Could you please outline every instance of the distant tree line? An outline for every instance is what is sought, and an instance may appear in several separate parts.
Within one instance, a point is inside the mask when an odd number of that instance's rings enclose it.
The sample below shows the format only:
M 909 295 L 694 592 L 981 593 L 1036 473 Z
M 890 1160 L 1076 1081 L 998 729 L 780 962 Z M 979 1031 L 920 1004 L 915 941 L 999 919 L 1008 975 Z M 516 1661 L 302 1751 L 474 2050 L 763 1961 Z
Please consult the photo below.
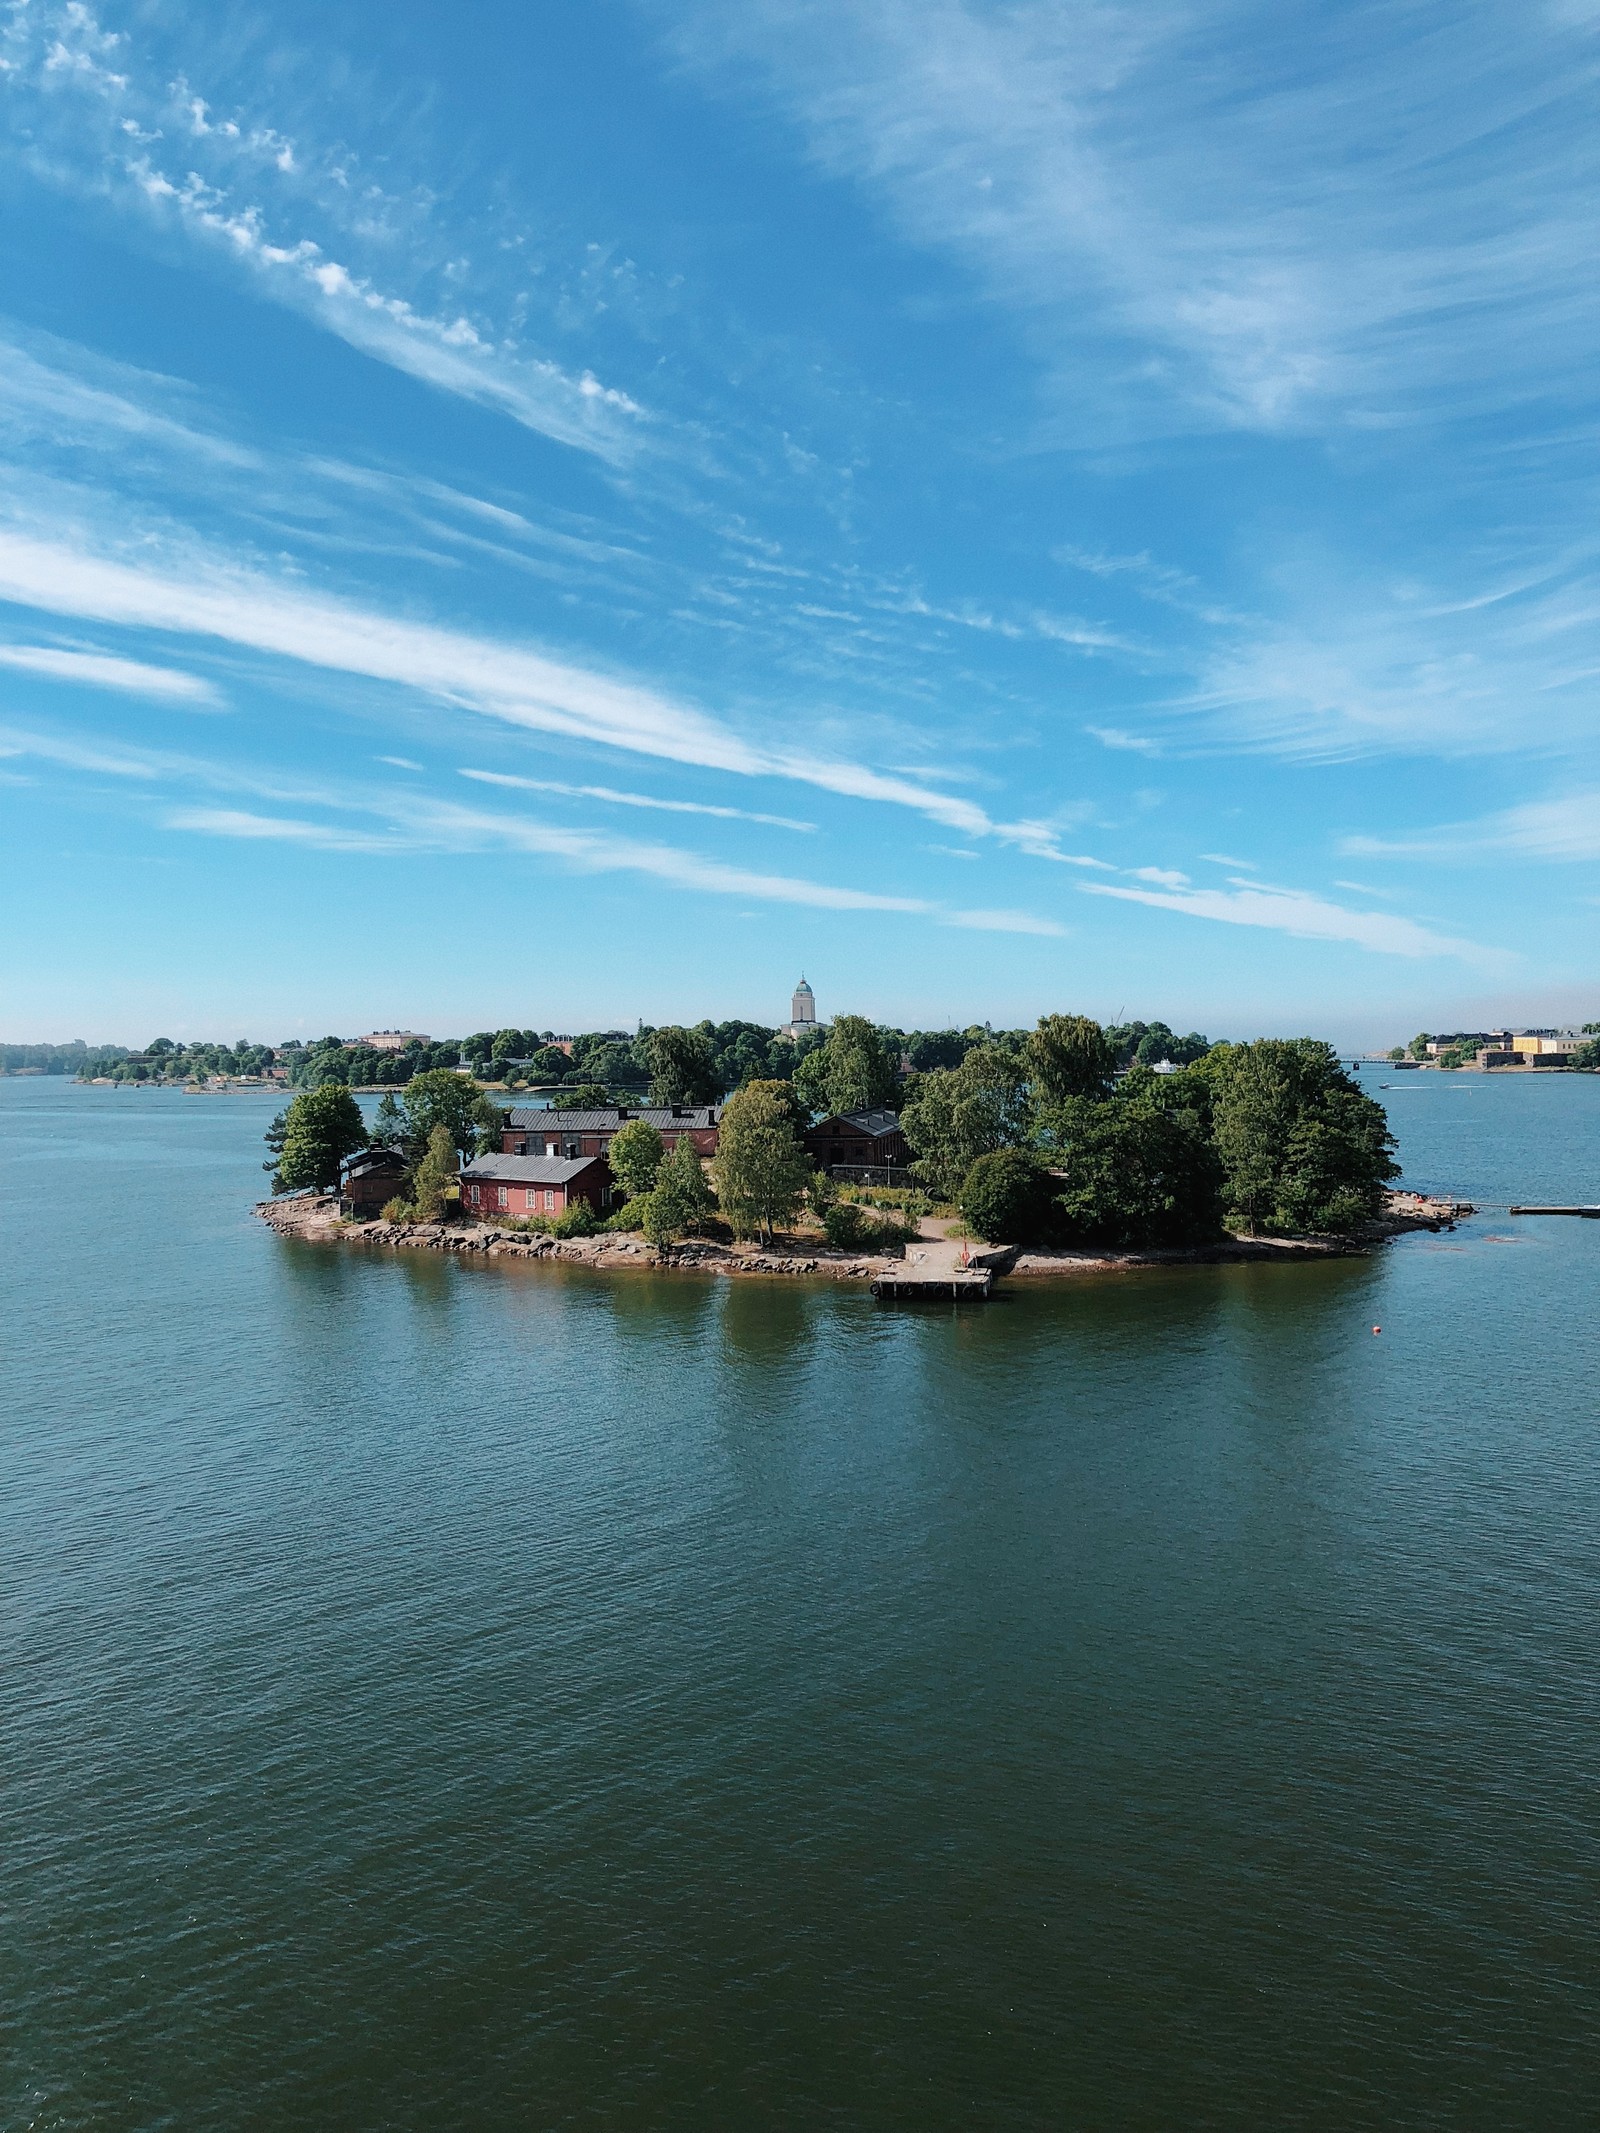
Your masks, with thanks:
M 742 1019 L 583 1033 L 570 1040 L 570 1052 L 551 1042 L 556 1032 L 510 1027 L 427 1043 L 417 1040 L 397 1051 L 350 1044 L 335 1036 L 265 1045 L 245 1040 L 183 1044 L 162 1037 L 138 1050 L 117 1046 L 0 1046 L 0 1068 L 32 1068 L 124 1082 L 181 1083 L 217 1077 L 257 1077 L 276 1067 L 296 1090 L 336 1083 L 355 1089 L 403 1087 L 419 1074 L 465 1067 L 480 1079 L 574 1091 L 589 1101 L 648 1099 L 655 1104 L 709 1104 L 752 1082 L 796 1080 L 811 1108 L 846 1111 L 898 1103 L 903 1075 L 957 1067 L 973 1047 L 991 1045 L 1019 1053 L 1029 1033 L 974 1025 L 964 1029 L 907 1031 L 845 1015 L 831 1027 L 848 1026 L 848 1046 L 833 1049 L 835 1068 L 845 1048 L 855 1052 L 855 1065 L 823 1085 L 818 1067 L 803 1071 L 826 1042 L 823 1029 L 794 1041 L 769 1027 Z M 1203 1036 L 1179 1037 L 1163 1023 L 1134 1022 L 1105 1032 L 1119 1068 L 1167 1059 L 1181 1066 L 1208 1050 Z M 862 1048 L 867 1031 L 874 1033 L 877 1049 Z
M 0 1072 L 26 1072 L 59 1075 L 78 1075 L 91 1050 L 83 1039 L 64 1044 L 0 1044 Z
M 80 1053 L 72 1070 L 83 1080 L 107 1079 L 127 1083 L 184 1083 L 216 1077 L 260 1077 L 281 1057 L 281 1050 L 242 1038 L 231 1044 L 201 1041 L 187 1045 L 162 1037 L 138 1051 L 116 1046 L 96 1047 Z

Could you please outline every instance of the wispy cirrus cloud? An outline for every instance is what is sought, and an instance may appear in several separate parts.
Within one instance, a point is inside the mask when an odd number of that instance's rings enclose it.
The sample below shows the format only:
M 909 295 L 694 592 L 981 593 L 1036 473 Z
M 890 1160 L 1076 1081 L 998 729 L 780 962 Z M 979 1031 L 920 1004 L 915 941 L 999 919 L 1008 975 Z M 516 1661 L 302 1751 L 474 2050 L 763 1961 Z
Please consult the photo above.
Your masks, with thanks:
M 848 797 L 905 808 L 968 834 L 989 834 L 995 826 L 977 804 L 863 766 L 745 739 L 703 710 L 660 692 L 489 638 L 389 616 L 242 569 L 225 570 L 195 558 L 183 572 L 153 568 L 63 543 L 0 530 L 0 598 L 49 612 L 235 644 L 331 671 L 390 683 L 508 724 L 739 775 L 789 779 Z
M 0 645 L 0 667 L 59 681 L 176 703 L 191 708 L 216 709 L 224 702 L 220 691 L 207 679 L 183 671 L 101 653 L 46 646 Z
M 36 177 L 102 198 L 189 236 L 234 271 L 244 270 L 267 299 L 289 306 L 361 352 L 446 393 L 488 406 L 553 440 L 619 464 L 634 457 L 649 435 L 645 411 L 629 394 L 585 369 L 573 371 L 461 306 L 442 310 L 386 285 L 378 269 L 359 264 L 352 252 L 375 249 L 394 265 L 394 246 L 373 246 L 385 203 L 371 181 L 353 185 L 348 148 L 333 155 L 298 144 L 267 119 L 219 112 L 181 76 L 175 83 L 152 71 L 129 34 L 105 27 L 87 0 L 39 0 L 14 10 L 0 45 L 0 77 L 14 107 L 27 106 L 17 143 Z
M 1485 0 L 1459 8 L 1448 23 L 1399 5 L 1367 10 L 1358 33 L 1329 30 L 1308 67 L 1304 16 L 1242 0 L 1199 12 L 1183 4 L 979 7 L 968 0 L 891 0 L 867 10 L 828 0 L 702 0 L 673 10 L 667 33 L 680 56 L 745 98 L 757 89 L 780 109 L 824 170 L 857 182 L 907 239 L 958 259 L 986 294 L 1008 306 L 1081 404 L 1086 368 L 1067 353 L 1096 338 L 1095 407 L 1186 409 L 1190 418 L 1271 432 L 1325 419 L 1437 418 L 1440 400 L 1476 409 L 1577 379 L 1594 359 L 1600 330 L 1591 308 L 1571 302 L 1600 182 L 1600 161 L 1574 77 L 1587 67 L 1586 24 L 1554 9 L 1512 19 Z
M 442 803 L 374 802 L 391 816 L 390 833 L 365 833 L 342 825 L 231 808 L 182 807 L 166 817 L 169 827 L 222 838 L 283 842 L 337 852 L 392 856 L 409 850 L 463 852 L 507 850 L 557 859 L 584 873 L 637 873 L 684 890 L 831 911 L 903 915 L 951 927 L 1034 935 L 1057 935 L 1065 930 L 1052 920 L 1022 911 L 948 909 L 923 898 L 896 895 L 742 868 L 675 847 Z
M 264 816 L 249 810 L 193 807 L 173 809 L 166 818 L 167 827 L 251 842 L 285 842 L 309 848 L 342 853 L 400 853 L 409 848 L 404 839 L 330 824 L 279 816 Z
M 1349 855 L 1374 855 L 1449 861 L 1455 864 L 1499 861 L 1508 855 L 1555 862 L 1600 860 L 1600 790 L 1587 789 L 1526 803 L 1482 817 L 1399 838 L 1348 836 L 1339 848 Z
M 1083 730 L 1107 748 L 1115 751 L 1132 752 L 1154 757 L 1162 754 L 1161 744 L 1150 736 L 1136 734 L 1124 728 L 1093 725 L 1089 725 Z
M 1225 924 L 1269 929 L 1304 939 L 1346 942 L 1376 953 L 1415 959 L 1449 957 L 1491 968 L 1505 967 L 1513 960 L 1502 951 L 1432 932 L 1417 923 L 1393 914 L 1355 911 L 1307 892 L 1242 883 L 1226 890 L 1174 886 L 1165 890 L 1088 882 L 1078 884 L 1083 891 Z
M 898 914 L 941 926 L 1028 935 L 1058 935 L 1065 930 L 1056 920 L 1029 911 L 951 907 L 932 899 L 773 873 L 732 864 L 683 848 L 615 835 L 611 831 L 471 807 L 406 788 L 375 789 L 303 779 L 166 751 L 115 747 L 47 732 L 0 727 L 0 761 L 35 761 L 70 770 L 134 781 L 143 801 L 157 787 L 185 786 L 222 796 L 226 804 L 191 797 L 166 803 L 161 819 L 169 829 L 236 841 L 286 844 L 338 853 L 380 857 L 416 852 L 516 852 L 555 860 L 583 873 L 638 873 L 685 890 L 830 911 Z
M 464 768 L 458 774 L 467 779 L 494 786 L 578 798 L 595 799 L 605 803 L 661 812 L 704 816 L 722 820 L 743 821 L 801 832 L 814 832 L 817 825 L 800 819 L 712 804 L 646 795 L 595 785 L 577 785 L 557 781 L 536 779 L 520 775 Z

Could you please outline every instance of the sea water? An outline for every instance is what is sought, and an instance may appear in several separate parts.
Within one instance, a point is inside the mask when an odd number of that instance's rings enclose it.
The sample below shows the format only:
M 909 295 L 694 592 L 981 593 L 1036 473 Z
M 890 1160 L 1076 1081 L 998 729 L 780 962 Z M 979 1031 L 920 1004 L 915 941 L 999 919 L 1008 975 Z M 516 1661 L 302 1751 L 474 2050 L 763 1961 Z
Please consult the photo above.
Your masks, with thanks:
M 1410 1183 L 1466 1193 L 1485 1210 L 1454 1233 L 1408 1237 L 1366 1260 L 1143 1272 L 1020 1289 L 984 1307 L 895 1309 L 832 1283 L 582 1271 L 285 1243 L 252 1218 L 271 1101 L 0 1081 L 0 2114 L 7 2129 L 505 2128 L 1579 2128 L 1593 2124 L 1600 2067 L 1596 1631 L 1600 1624 L 1600 1224 L 1506 1217 L 1512 1199 L 1600 1200 L 1600 1077 L 1365 1076 L 1390 1108 Z

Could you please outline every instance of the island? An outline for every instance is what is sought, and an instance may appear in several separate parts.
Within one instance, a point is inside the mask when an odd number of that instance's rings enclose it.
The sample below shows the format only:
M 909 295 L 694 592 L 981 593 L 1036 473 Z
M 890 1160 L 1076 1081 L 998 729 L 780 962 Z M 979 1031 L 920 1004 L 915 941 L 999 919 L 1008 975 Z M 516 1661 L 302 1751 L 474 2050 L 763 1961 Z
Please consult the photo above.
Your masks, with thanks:
M 1402 1192 L 1386 1115 L 1322 1041 L 1304 1038 L 1216 1044 L 1142 1024 L 1133 1039 L 1081 1015 L 1047 1014 L 1028 1032 L 954 1031 L 940 1053 L 853 1014 L 822 1025 L 803 980 L 790 1021 L 756 1044 L 739 1030 L 747 1064 L 736 1080 L 711 1024 L 653 1029 L 628 1048 L 608 1034 L 609 1067 L 647 1072 L 645 1093 L 583 1080 L 602 1048 L 587 1045 L 577 1084 L 510 1106 L 466 1067 L 425 1066 L 385 1094 L 370 1121 L 342 1079 L 314 1077 L 269 1130 L 275 1193 L 258 1211 L 277 1232 L 303 1240 L 578 1263 L 605 1269 L 649 1266 L 730 1274 L 803 1274 L 874 1283 L 880 1294 L 987 1295 L 995 1279 L 1226 1260 L 1294 1261 L 1357 1254 L 1409 1229 L 1448 1227 L 1468 1211 L 1457 1201 Z

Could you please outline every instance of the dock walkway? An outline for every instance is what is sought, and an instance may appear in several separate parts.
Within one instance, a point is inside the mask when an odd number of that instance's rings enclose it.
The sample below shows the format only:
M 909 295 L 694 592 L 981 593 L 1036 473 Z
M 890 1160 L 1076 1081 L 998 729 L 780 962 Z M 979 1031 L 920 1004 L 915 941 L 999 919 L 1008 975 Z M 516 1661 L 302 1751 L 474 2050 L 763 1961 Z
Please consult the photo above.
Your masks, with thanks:
M 941 1238 L 907 1246 L 902 1265 L 879 1274 L 872 1283 L 872 1294 L 886 1300 L 937 1300 L 974 1301 L 988 1298 L 994 1277 L 990 1266 L 968 1265 L 962 1244 Z

